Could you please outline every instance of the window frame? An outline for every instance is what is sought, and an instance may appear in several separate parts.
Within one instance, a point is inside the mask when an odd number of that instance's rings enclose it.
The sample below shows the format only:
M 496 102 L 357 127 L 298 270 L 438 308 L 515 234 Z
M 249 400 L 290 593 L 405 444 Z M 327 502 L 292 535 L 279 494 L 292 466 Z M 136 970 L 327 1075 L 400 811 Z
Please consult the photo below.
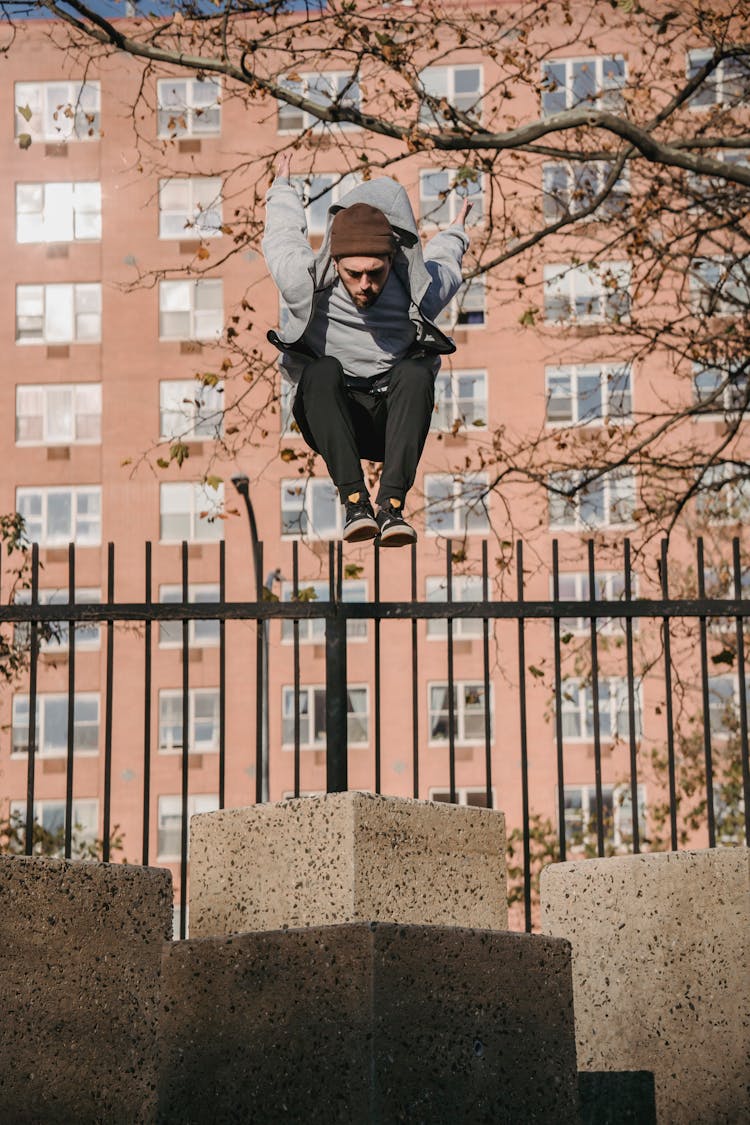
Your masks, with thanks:
M 17 384 L 15 396 L 15 445 L 21 447 L 42 447 L 72 445 L 101 445 L 102 397 L 102 382 L 83 383 L 72 383 Z M 71 392 L 71 405 L 70 414 L 74 434 L 66 436 L 59 433 L 50 435 L 50 417 L 55 396 L 67 391 Z M 42 438 L 19 438 L 19 422 L 23 419 L 34 419 L 41 418 L 42 430 Z M 19 412 L 19 399 L 23 398 L 24 393 L 28 395 L 39 394 L 42 400 L 42 412 L 37 414 Z M 77 409 L 77 399 L 84 396 L 81 392 L 98 394 L 98 415 Z M 77 432 L 82 418 L 99 418 L 99 434 L 94 437 L 78 436 Z
M 166 242 L 196 239 L 205 240 L 223 237 L 223 182 L 221 176 L 192 175 L 163 177 L 158 180 L 158 207 L 159 239 Z M 183 210 L 182 205 L 167 207 L 164 201 L 169 191 L 185 191 L 187 198 L 187 209 Z M 210 198 L 209 205 L 204 208 L 198 196 L 203 194 Z M 171 224 L 179 221 L 179 227 L 172 231 Z
M 177 140 L 186 139 L 202 139 L 220 136 L 222 123 L 222 84 L 219 76 L 206 76 L 202 78 L 181 75 L 157 79 L 157 136 L 161 139 Z M 186 84 L 187 94 L 184 106 L 171 111 L 163 99 L 163 90 L 171 84 Z M 216 89 L 216 98 L 213 104 L 199 105 L 194 96 L 194 88 L 213 85 Z M 206 108 L 217 112 L 218 120 L 215 128 L 199 128 L 195 123 L 203 118 Z M 171 112 L 173 121 L 177 114 L 182 114 L 183 127 L 179 128 L 180 122 L 176 122 L 177 128 L 173 130 L 163 126 L 161 117 Z
M 159 431 L 161 440 L 191 442 L 218 441 L 224 436 L 224 384 L 221 380 L 215 385 L 206 384 L 197 378 L 191 379 L 163 379 L 159 381 Z M 184 429 L 168 432 L 165 422 L 165 417 L 185 414 Z M 215 403 L 209 405 L 206 414 L 206 404 L 201 400 L 204 395 L 208 400 L 215 399 Z M 209 425 L 209 432 L 205 433 L 199 432 L 199 427 Z M 170 391 L 173 392 L 173 405 L 169 400 Z M 211 425 L 211 418 L 218 416 L 217 421 Z M 180 410 L 183 406 L 189 409 Z
M 347 193 L 362 182 L 362 176 L 355 172 L 343 173 L 333 172 L 312 172 L 307 175 L 292 175 L 289 181 L 301 200 L 305 213 L 308 233 L 321 236 L 326 230 L 328 208 L 340 202 Z M 315 206 L 326 208 L 322 222 L 310 221 L 316 216 Z M 316 181 L 330 181 L 329 186 L 323 191 L 313 186 Z M 316 196 L 311 205 L 310 196 Z
M 731 479 L 737 472 L 738 462 L 721 462 L 706 467 L 702 474 L 701 488 L 695 499 L 699 519 L 708 525 L 714 526 L 731 525 L 744 522 L 750 514 L 750 477 Z M 722 496 L 721 511 L 714 515 L 710 498 L 717 499 Z M 718 483 L 722 477 L 727 478 L 714 489 L 713 484 Z
M 76 654 L 88 651 L 99 651 L 101 647 L 101 623 L 80 621 L 74 624 L 75 648 Z M 56 630 L 56 634 L 41 637 L 39 644 L 41 652 L 59 653 L 68 652 L 70 648 L 69 637 L 69 622 L 51 622 L 51 630 Z M 69 588 L 42 588 L 37 591 L 37 600 L 39 605 L 60 604 L 68 604 Z M 101 589 L 97 587 L 76 587 L 74 591 L 74 604 L 102 604 Z M 14 643 L 21 645 L 30 645 L 30 628 L 28 622 L 16 622 L 14 629 Z M 25 589 L 17 592 L 14 597 L 14 604 L 31 606 L 31 590 Z
M 102 214 L 101 181 L 87 181 L 29 181 L 17 182 L 15 186 L 15 222 L 16 244 L 21 245 L 33 245 L 59 243 L 82 242 L 92 243 L 102 241 Z M 54 194 L 63 195 L 62 189 L 70 189 L 70 236 L 64 237 L 56 233 L 45 236 L 45 227 L 52 227 L 52 216 L 48 213 L 60 207 L 60 202 L 54 200 Z M 21 216 L 38 216 L 36 220 L 41 226 L 40 237 L 21 236 L 19 228 Z M 33 210 L 23 207 L 20 197 L 24 189 L 37 189 L 41 195 L 41 207 Z M 98 223 L 97 234 L 76 234 L 78 221 L 85 216 L 93 216 Z M 84 189 L 95 189 L 94 194 L 98 194 L 98 207 L 88 207 Z
M 601 427 L 612 422 L 621 423 L 633 422 L 633 373 L 632 364 L 601 363 L 545 365 L 545 425 L 550 428 L 560 428 L 572 426 L 583 427 Z M 549 418 L 549 407 L 554 398 L 550 386 L 552 379 L 561 379 L 570 378 L 570 393 L 568 397 L 571 404 L 571 418 Z M 581 405 L 585 395 L 581 395 L 580 384 L 583 379 L 594 377 L 598 376 L 600 391 L 599 398 L 604 410 L 600 415 L 581 419 Z M 621 392 L 629 399 L 630 407 L 625 413 L 611 414 L 609 410 L 611 395 L 611 381 L 619 376 L 623 376 L 627 383 L 627 392 Z
M 480 63 L 466 63 L 464 64 L 450 64 L 424 67 L 419 73 L 418 79 L 425 93 L 438 100 L 443 97 L 458 112 L 472 114 L 477 120 L 482 121 L 482 103 L 485 91 L 484 84 L 484 66 Z M 478 92 L 470 107 L 462 108 L 458 103 L 462 96 L 456 92 L 456 73 L 478 71 Z M 445 119 L 439 119 L 424 101 L 420 101 L 418 119 L 420 126 L 443 128 L 445 124 Z M 438 90 L 430 90 L 424 76 L 433 77 L 443 76 L 445 80 L 445 93 L 441 94 Z
M 476 180 L 456 186 L 459 170 L 455 168 L 434 168 L 419 169 L 419 224 L 426 229 L 443 229 L 455 224 L 464 201 L 468 199 L 474 206 L 466 221 L 467 227 L 481 223 L 485 217 L 485 195 L 484 174 L 480 171 Z M 428 177 L 448 176 L 447 188 L 434 196 L 426 197 L 424 193 L 424 185 Z M 444 219 L 430 216 L 448 207 L 448 218 Z M 427 202 L 434 199 L 434 203 Z
M 36 696 L 37 715 L 36 720 L 36 740 L 34 756 L 48 760 L 67 758 L 67 724 L 68 692 L 38 692 Z M 99 692 L 89 691 L 74 691 L 74 729 L 73 752 L 76 757 L 94 758 L 99 754 L 101 735 L 101 697 Z M 12 702 L 11 725 L 11 759 L 27 758 L 30 727 L 29 692 L 14 692 Z M 64 704 L 65 714 L 66 738 L 65 743 L 51 748 L 45 746 L 47 731 L 50 721 L 45 707 Z M 96 747 L 76 746 L 76 733 L 82 728 L 96 731 Z M 17 711 L 25 700 L 26 720 L 25 724 L 26 738 L 25 745 L 17 741 L 18 718 Z M 90 720 L 77 718 L 75 713 L 79 703 L 81 706 L 95 704 L 97 718 Z
M 90 798 L 74 798 L 70 807 L 73 821 L 72 852 L 71 858 L 76 859 L 85 857 L 87 847 L 96 844 L 99 828 L 99 801 L 97 797 Z M 52 829 L 44 826 L 44 812 L 53 809 L 62 812 L 61 825 L 54 832 L 64 832 L 66 805 L 65 800 L 45 799 L 33 801 L 33 822 L 40 824 L 45 831 L 52 833 Z M 15 815 L 22 824 L 26 822 L 27 801 L 10 799 L 8 812 L 11 817 Z M 83 830 L 79 839 L 75 839 L 75 828 L 78 823 Z M 64 846 L 61 847 L 55 858 L 64 858 Z M 35 848 L 33 854 L 40 855 L 41 851 Z
M 721 60 L 716 68 L 708 77 L 701 88 L 689 99 L 688 108 L 693 111 L 702 112 L 718 107 L 747 105 L 750 101 L 750 68 L 746 76 L 747 91 L 737 99 L 727 98 L 725 88 L 733 81 L 728 72 L 730 63 L 736 60 L 726 58 Z M 712 48 L 693 48 L 686 51 L 685 70 L 687 80 L 691 79 L 714 54 Z M 705 100 L 706 94 L 714 93 L 717 95 L 709 100 Z M 699 61 L 696 56 L 703 56 Z
M 102 286 L 100 282 L 79 282 L 45 283 L 17 284 L 15 288 L 16 302 L 15 327 L 15 344 L 22 346 L 45 346 L 61 344 L 80 344 L 87 345 L 101 343 L 102 333 Z M 57 335 L 50 331 L 50 319 L 52 315 L 50 308 L 51 298 L 58 293 L 64 297 L 69 290 L 68 301 L 72 334 Z M 19 305 L 25 300 L 40 299 L 36 296 L 32 298 L 32 291 L 41 291 L 41 311 L 33 314 L 19 312 Z M 20 323 L 22 318 L 40 320 L 41 335 L 24 335 Z M 99 318 L 94 334 L 88 335 L 79 331 L 79 321 L 83 318 Z M 86 301 L 93 299 L 99 308 L 88 309 L 84 307 Z
M 478 575 L 460 575 L 452 574 L 451 581 L 453 602 L 470 601 L 482 601 L 482 577 Z M 458 618 L 453 619 L 453 639 L 473 641 L 483 638 L 483 621 L 479 618 Z M 447 604 L 447 576 L 426 575 L 425 580 L 425 600 L 433 604 Z M 426 618 L 426 636 L 429 641 L 445 641 L 447 637 L 447 618 Z
M 601 262 L 595 272 L 587 267 L 558 262 L 545 264 L 543 269 L 544 309 L 544 323 L 548 325 L 581 326 L 604 324 L 608 322 L 625 323 L 629 322 L 632 298 L 630 290 L 632 278 L 631 262 L 624 260 Z M 609 288 L 603 280 L 606 274 L 619 280 L 616 289 Z M 564 315 L 558 316 L 552 315 L 563 303 L 567 306 Z M 596 311 L 585 311 L 584 302 L 591 307 L 596 302 Z M 591 284 L 579 287 L 578 282 L 587 278 Z M 618 308 L 619 302 L 624 302 L 622 310 Z
M 612 470 L 590 483 L 604 489 L 604 498 L 602 502 L 606 515 L 605 521 L 590 523 L 581 517 L 582 501 L 591 495 L 590 487 L 577 492 L 571 498 L 550 492 L 548 496 L 548 525 L 551 530 L 557 530 L 577 532 L 603 528 L 626 528 L 633 525 L 632 515 L 637 502 L 637 480 L 635 472 L 629 469 Z M 632 490 L 632 507 L 629 520 L 613 520 L 611 514 L 619 503 L 627 503 L 630 497 L 617 495 L 617 491 L 612 488 L 613 481 L 624 480 Z M 562 470 L 550 474 L 549 481 L 551 486 L 556 478 L 583 478 L 586 474 L 579 470 Z M 563 522 L 561 518 L 553 518 L 553 506 L 556 502 L 566 510 L 573 509 L 573 520 Z
M 62 486 L 17 486 L 16 491 L 16 510 L 24 516 L 27 536 L 31 542 L 36 542 L 43 548 L 67 547 L 71 541 L 80 547 L 96 547 L 101 545 L 102 521 L 102 485 L 64 485 Z M 46 532 L 46 526 L 49 521 L 49 497 L 70 493 L 71 522 L 69 534 L 59 534 L 51 539 Z M 98 499 L 98 535 L 82 539 L 77 532 L 78 519 L 85 520 L 88 514 L 77 512 L 77 499 L 88 496 Z M 29 528 L 29 517 L 22 512 L 23 501 L 26 497 L 30 499 L 39 496 L 41 509 L 39 520 L 41 524 L 40 538 L 35 539 Z
M 593 198 L 601 192 L 612 170 L 611 164 L 597 161 L 578 163 L 561 160 L 545 161 L 542 167 L 542 207 L 545 220 L 551 224 L 567 216 L 580 221 L 608 221 L 626 213 L 631 204 L 631 191 L 629 169 L 624 168 L 607 196 L 591 214 L 577 216 L 575 206 L 575 194 L 582 190 L 579 186 L 580 179 L 585 173 L 595 182 L 588 198 L 581 199 L 579 207 L 583 212 Z M 567 180 L 564 189 L 558 194 L 548 181 L 561 172 Z
M 455 693 L 454 713 L 455 723 L 455 746 L 485 746 L 486 701 L 484 699 L 485 685 L 483 681 L 472 679 L 454 679 L 453 686 Z M 449 719 L 448 680 L 429 680 L 427 684 L 427 745 L 432 748 L 449 746 Z M 482 732 L 474 736 L 466 736 L 467 712 L 466 692 L 472 688 L 484 700 L 481 710 L 477 710 L 475 714 L 477 721 L 481 721 Z M 494 738 L 494 686 L 490 683 L 489 699 L 490 741 Z M 436 719 L 445 714 L 445 737 L 436 737 L 434 730 Z M 445 707 L 433 708 L 433 691 L 445 691 Z
M 628 81 L 628 70 L 627 61 L 623 55 L 593 55 L 552 58 L 544 61 L 541 68 L 541 117 L 546 118 L 582 105 L 588 105 L 598 109 L 606 109 L 617 111 L 622 108 L 624 91 Z M 573 97 L 574 87 L 574 68 L 589 65 L 592 61 L 595 65 L 595 78 L 597 97 L 588 100 L 584 98 L 575 101 Z M 562 65 L 566 68 L 564 82 L 554 90 L 545 87 L 548 67 Z M 607 85 L 607 75 L 603 73 L 604 64 L 609 61 L 616 61 L 622 64 L 622 79 Z M 565 105 L 551 109 L 545 103 L 545 98 L 557 94 L 559 90 L 563 90 Z
M 559 601 L 587 601 L 590 596 L 589 575 L 587 571 L 560 571 L 558 575 L 559 589 Z M 596 572 L 597 592 L 596 600 L 612 601 L 615 605 L 624 602 L 625 576 L 624 571 L 605 570 Z M 597 633 L 604 636 L 621 636 L 625 631 L 625 619 L 614 615 L 610 617 L 597 619 Z M 560 627 L 562 632 L 578 636 L 588 635 L 590 631 L 590 619 L 586 616 L 575 618 L 560 618 Z M 631 577 L 631 592 L 633 600 L 637 597 L 638 576 L 634 573 Z M 633 632 L 637 633 L 639 625 L 638 619 L 632 619 Z M 553 596 L 553 579 L 550 575 L 550 596 Z M 573 588 L 569 591 L 564 589 L 565 583 L 570 583 Z
M 425 501 L 424 516 L 426 536 L 436 538 L 460 538 L 466 535 L 482 535 L 489 534 L 491 530 L 491 523 L 488 510 L 488 498 L 489 474 L 482 472 L 472 472 L 461 475 L 443 472 L 425 474 L 423 480 L 423 489 Z M 440 481 L 452 483 L 453 501 L 450 510 L 453 516 L 451 529 L 447 529 L 431 526 L 431 518 L 429 505 L 432 501 L 430 497 L 430 487 Z M 461 527 L 460 510 L 466 506 L 461 504 L 461 488 L 475 480 L 484 493 L 484 497 L 481 501 L 484 526 L 476 526 L 469 528 L 467 524 L 468 516 L 463 520 L 465 526 Z M 442 497 L 438 496 L 433 499 L 441 501 Z
M 591 683 L 578 676 L 564 676 L 560 685 L 562 741 L 568 744 L 586 745 L 594 742 L 593 715 L 593 688 Z M 601 743 L 629 742 L 629 709 L 627 676 L 600 675 L 598 679 L 600 738 Z M 635 715 L 636 725 L 635 738 L 638 743 L 644 737 L 642 684 L 636 683 L 634 687 Z M 575 733 L 566 730 L 566 718 L 570 725 L 571 718 L 576 718 L 577 728 Z M 623 730 L 618 726 L 621 716 L 623 720 Z M 589 717 L 591 722 L 590 733 L 588 727 Z M 578 694 L 572 699 L 573 691 Z
M 360 131 L 360 126 L 354 123 L 340 121 L 331 123 L 322 121 L 309 112 L 290 105 L 277 99 L 277 108 L 276 131 L 278 135 L 297 135 L 304 132 L 321 132 L 325 130 Z M 323 72 L 306 71 L 298 75 L 297 79 L 290 83 L 286 80 L 290 88 L 300 87 L 302 95 L 309 100 L 310 96 L 311 80 L 331 79 L 331 88 L 336 88 L 336 98 L 328 97 L 328 104 L 339 98 L 343 89 L 354 76 L 354 72 L 350 70 L 332 70 Z M 351 101 L 355 108 L 360 112 L 362 107 L 360 82 L 356 78 L 351 89 L 356 91 L 356 95 L 352 100 L 350 91 L 344 103 Z M 289 117 L 292 113 L 301 115 L 302 124 L 292 126 L 281 123 L 285 112 Z M 285 76 L 279 78 L 280 85 L 285 85 Z
M 220 621 L 217 617 L 215 621 L 206 619 L 200 620 L 192 619 L 188 621 L 188 644 L 191 649 L 216 648 L 220 646 Z M 188 596 L 187 600 L 189 604 L 220 604 L 220 587 L 218 583 L 188 583 Z M 158 632 L 158 645 L 160 649 L 171 650 L 182 649 L 182 622 L 160 620 Z M 182 604 L 183 587 L 179 584 L 168 583 L 159 585 L 158 594 L 159 604 Z M 180 634 L 172 639 L 169 634 L 169 630 L 175 630 Z
M 189 687 L 188 692 L 188 754 L 218 754 L 220 747 L 220 688 L 209 687 Z M 183 753 L 183 741 L 176 742 L 163 738 L 163 731 L 182 726 L 182 688 L 160 688 L 158 694 L 157 719 L 157 748 L 160 755 L 174 756 Z M 207 721 L 196 716 L 196 706 L 200 699 L 214 699 L 211 742 L 196 742 L 196 727 L 199 721 Z M 175 712 L 179 711 L 179 718 L 169 721 L 169 716 L 165 716 L 163 708 L 166 703 L 176 703 Z
M 306 539 L 312 541 L 326 541 L 340 538 L 343 532 L 344 516 L 344 509 L 334 485 L 328 477 L 283 478 L 280 483 L 281 540 Z M 325 490 L 332 490 L 335 500 L 336 523 L 334 527 L 317 531 L 313 524 L 313 507 L 316 493 Z M 284 513 L 298 511 L 300 512 L 300 525 L 304 520 L 305 526 L 298 531 L 287 530 L 289 520 Z M 284 498 L 302 495 L 302 504 L 284 504 Z
M 224 294 L 222 278 L 201 278 L 188 280 L 182 279 L 164 279 L 159 282 L 158 312 L 159 316 L 159 341 L 167 343 L 182 342 L 212 342 L 220 339 L 224 331 Z M 170 315 L 187 316 L 189 322 L 187 334 L 177 333 L 166 334 L 164 319 Z M 166 308 L 164 299 L 168 291 L 177 291 L 177 287 L 187 295 L 187 304 L 182 308 Z M 203 292 L 207 297 L 210 292 L 218 293 L 220 298 L 218 307 L 208 306 L 204 309 L 199 308 L 197 299 Z M 199 328 L 198 321 L 202 314 L 209 323 L 209 312 L 214 320 L 218 313 L 218 325 L 213 325 L 209 331 Z
M 457 293 L 456 293 L 435 319 L 436 325 L 449 333 L 453 332 L 457 329 L 477 330 L 487 326 L 487 296 L 485 279 L 484 274 L 462 283 Z M 467 305 L 464 303 L 472 291 L 481 293 L 481 301 Z M 481 317 L 481 319 L 469 319 L 473 317 Z
M 347 721 L 348 747 L 366 748 L 370 743 L 370 689 L 367 683 L 347 683 Z M 300 750 L 324 750 L 326 745 L 325 735 L 315 739 L 315 717 L 316 713 L 315 696 L 319 694 L 325 699 L 326 685 L 307 683 L 299 685 L 300 702 L 303 696 L 307 697 L 307 709 L 304 713 L 300 707 Z M 294 734 L 293 736 L 295 690 L 293 685 L 282 685 L 281 694 L 281 743 L 282 751 L 294 751 Z M 364 711 L 350 707 L 352 692 L 361 693 L 365 703 Z M 365 739 L 352 737 L 353 717 L 363 724 L 365 729 Z M 322 703 L 323 713 L 326 703 Z
M 298 625 L 298 644 L 303 645 L 325 645 L 325 620 L 321 618 L 300 618 Z M 369 601 L 367 580 L 363 578 L 342 580 L 342 601 L 346 602 Z M 363 643 L 368 640 L 368 620 L 347 620 L 346 627 L 347 642 Z M 317 597 L 304 600 L 328 601 L 329 581 L 324 579 L 310 579 L 298 581 L 298 593 L 314 587 Z M 281 619 L 281 644 L 288 645 L 294 643 L 293 619 Z M 293 582 L 282 579 L 280 597 L 282 602 L 289 604 L 293 601 Z
M 60 80 L 49 81 L 15 82 L 14 88 L 15 124 L 15 138 L 28 134 L 33 140 L 51 143 L 65 143 L 95 141 L 101 138 L 101 83 L 97 80 Z M 28 122 L 21 114 L 18 107 L 31 108 L 30 101 L 37 100 L 24 91 L 37 88 L 39 92 L 37 97 L 40 102 L 37 112 L 41 114 L 41 127 L 35 128 L 33 108 Z M 82 99 L 90 94 L 94 103 L 93 113 L 96 121 L 88 123 L 83 133 L 78 132 L 79 115 L 85 117 L 88 111 L 82 107 Z M 46 95 L 51 93 L 54 87 L 68 87 L 63 101 L 57 102 L 48 122 L 47 117 L 50 107 L 46 105 Z M 65 132 L 55 127 L 52 123 L 62 109 L 62 120 L 72 121 L 72 131 Z M 66 112 L 69 108 L 73 110 L 72 115 Z
M 566 783 L 564 787 L 565 831 L 566 851 L 573 856 L 581 856 L 596 843 L 596 785 L 587 783 Z M 630 785 L 606 783 L 601 785 L 603 820 L 611 807 L 612 821 L 612 836 L 605 835 L 605 845 L 610 843 L 614 850 L 628 845 L 623 838 L 625 825 L 630 824 L 630 834 L 632 839 L 633 816 Z M 645 784 L 637 784 L 639 836 L 642 841 L 646 837 L 648 809 Z M 576 842 L 574 832 L 568 830 L 573 817 L 569 813 L 568 799 L 577 791 L 581 792 L 580 817 L 576 807 L 571 810 L 576 816 L 576 821 L 580 820 L 580 842 Z M 622 813 L 626 804 L 630 810 L 629 819 Z M 586 826 L 593 824 L 593 831 L 586 831 Z M 602 826 L 606 833 L 607 828 L 606 821 Z M 560 829 L 558 811 L 558 834 Z
M 219 518 L 224 506 L 224 485 L 221 481 L 216 489 L 201 482 L 170 481 L 159 484 L 159 542 L 165 544 L 178 544 L 184 542 L 195 544 L 206 544 L 221 541 L 224 537 L 223 519 Z M 188 517 L 188 536 L 164 537 L 164 517 L 179 518 Z M 190 496 L 190 503 L 187 509 L 177 509 L 165 511 L 164 498 L 169 495 L 178 496 L 178 489 Z M 198 530 L 203 526 L 217 529 L 216 533 L 197 535 Z M 201 493 L 205 498 L 207 509 L 200 502 Z M 202 510 L 207 510 L 208 514 L 205 518 L 200 515 Z M 209 492 L 209 488 L 216 494 L 212 497 Z M 209 522 L 208 515 L 213 515 L 213 519 Z
M 178 794 L 160 794 L 157 799 L 157 852 L 156 856 L 157 862 L 178 862 L 181 858 L 182 814 L 182 796 Z M 187 800 L 187 818 L 189 823 L 191 817 L 201 813 L 219 811 L 220 807 L 219 794 L 189 794 Z M 169 841 L 176 832 L 179 842 L 175 852 L 161 846 L 168 841 L 164 836 L 170 832 Z M 177 828 L 166 828 L 163 823 L 167 818 L 177 822 Z M 178 813 L 170 812 L 164 807 L 163 802 L 168 802 L 177 807 Z

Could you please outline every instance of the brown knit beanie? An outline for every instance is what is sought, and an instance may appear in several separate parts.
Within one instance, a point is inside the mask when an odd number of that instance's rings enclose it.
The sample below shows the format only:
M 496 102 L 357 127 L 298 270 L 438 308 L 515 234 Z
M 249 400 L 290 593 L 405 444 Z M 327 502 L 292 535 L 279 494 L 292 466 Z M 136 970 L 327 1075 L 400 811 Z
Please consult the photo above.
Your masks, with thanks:
M 337 212 L 332 220 L 330 239 L 330 253 L 333 258 L 361 256 L 389 256 L 396 250 L 396 240 L 392 229 L 385 215 L 381 210 L 365 203 L 358 202 Z

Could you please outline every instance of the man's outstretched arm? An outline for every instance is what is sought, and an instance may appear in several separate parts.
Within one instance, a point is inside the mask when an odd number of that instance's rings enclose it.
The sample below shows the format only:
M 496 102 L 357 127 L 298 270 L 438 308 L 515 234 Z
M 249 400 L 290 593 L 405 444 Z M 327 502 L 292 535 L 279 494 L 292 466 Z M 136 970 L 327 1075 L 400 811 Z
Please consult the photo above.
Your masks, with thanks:
M 424 258 L 426 267 L 431 277 L 431 284 L 421 304 L 422 311 L 430 320 L 435 320 L 455 295 L 462 282 L 462 259 L 469 245 L 469 240 L 463 227 L 474 204 L 465 198 L 455 221 L 448 227 L 431 238 L 424 247 Z
M 305 211 L 301 201 L 290 180 L 290 155 L 284 152 L 277 162 L 275 178 L 266 196 L 266 222 L 262 245 L 262 251 L 270 273 L 284 301 L 293 313 L 300 311 L 309 303 L 314 285 L 310 272 L 314 259 L 314 254 L 307 237 L 307 227 Z

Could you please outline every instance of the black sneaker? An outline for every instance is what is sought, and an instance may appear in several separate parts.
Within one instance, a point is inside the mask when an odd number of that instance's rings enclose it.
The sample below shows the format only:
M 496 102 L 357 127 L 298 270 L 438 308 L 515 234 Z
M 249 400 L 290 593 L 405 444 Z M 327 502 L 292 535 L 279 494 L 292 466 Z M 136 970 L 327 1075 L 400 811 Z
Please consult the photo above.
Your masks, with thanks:
M 383 547 L 399 547 L 409 545 L 417 540 L 417 533 L 405 520 L 398 509 L 390 505 L 379 510 L 376 517 L 379 530 L 378 544 Z
M 349 542 L 359 542 L 373 539 L 377 535 L 379 530 L 369 498 L 360 496 L 357 501 L 349 500 L 345 501 L 345 522 L 343 532 L 343 540 Z

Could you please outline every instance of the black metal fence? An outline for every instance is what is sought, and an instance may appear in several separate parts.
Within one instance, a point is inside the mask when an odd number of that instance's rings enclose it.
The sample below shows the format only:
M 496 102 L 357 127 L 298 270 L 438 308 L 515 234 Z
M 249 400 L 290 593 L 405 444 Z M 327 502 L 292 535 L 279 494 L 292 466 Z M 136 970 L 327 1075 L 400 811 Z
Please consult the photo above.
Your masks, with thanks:
M 450 801 L 457 797 L 457 729 L 455 655 L 457 621 L 480 622 L 481 669 L 474 678 L 484 691 L 482 789 L 478 803 L 493 806 L 493 735 L 489 705 L 495 653 L 490 643 L 498 620 L 515 626 L 515 665 L 520 761 L 520 892 L 526 926 L 531 929 L 534 886 L 533 821 L 529 766 L 529 678 L 537 673 L 527 662 L 527 632 L 533 622 L 547 621 L 554 674 L 551 709 L 556 754 L 553 769 L 557 795 L 556 858 L 567 859 L 572 839 L 566 829 L 565 662 L 570 621 L 583 621 L 588 690 L 594 800 L 590 813 L 590 852 L 607 855 L 607 803 L 603 781 L 603 744 L 610 735 L 600 696 L 602 629 L 616 620 L 619 658 L 625 663 L 627 776 L 632 823 L 626 847 L 636 853 L 651 845 L 643 840 L 639 812 L 639 707 L 635 647 L 641 622 L 652 621 L 658 640 L 658 659 L 651 660 L 649 675 L 662 677 L 666 740 L 665 779 L 669 848 L 680 846 L 679 748 L 675 744 L 675 677 L 680 675 L 671 648 L 675 620 L 692 621 L 700 668 L 701 779 L 705 796 L 705 843 L 750 842 L 750 776 L 745 655 L 745 620 L 750 617 L 750 601 L 744 595 L 739 541 L 733 543 L 728 587 L 713 590 L 715 573 L 704 566 L 702 541 L 698 543 L 696 597 L 670 597 L 667 543 L 660 549 L 658 598 L 635 596 L 630 542 L 622 545 L 622 581 L 616 602 L 601 593 L 593 543 L 588 543 L 586 597 L 562 599 L 558 545 L 554 542 L 549 599 L 526 599 L 523 543 L 516 544 L 514 598 L 491 599 L 487 542 L 483 544 L 478 575 L 482 598 L 470 601 L 454 598 L 454 545 L 445 543 L 445 601 L 419 600 L 417 586 L 417 550 L 411 549 L 409 598 L 401 601 L 381 600 L 380 551 L 375 548 L 373 597 L 367 603 L 343 600 L 344 567 L 341 544 L 329 544 L 326 599 L 303 600 L 297 544 L 292 544 L 290 599 L 277 600 L 259 578 L 254 601 L 226 601 L 224 543 L 218 547 L 218 601 L 197 603 L 189 599 L 189 550 L 182 544 L 181 600 L 163 603 L 153 599 L 151 544 L 145 544 L 143 601 L 115 602 L 115 551 L 109 546 L 105 602 L 76 602 L 76 552 L 68 548 L 68 600 L 51 604 L 40 602 L 38 549 L 33 547 L 28 603 L 0 606 L 0 625 L 28 650 L 28 705 L 26 799 L 23 851 L 33 854 L 38 757 L 37 718 L 41 650 L 50 630 L 67 631 L 67 746 L 65 756 L 65 830 L 61 850 L 72 855 L 75 764 L 75 712 L 77 628 L 96 625 L 104 629 L 103 786 L 102 859 L 110 860 L 113 823 L 113 705 L 117 688 L 115 626 L 142 624 L 143 724 L 142 863 L 151 862 L 152 785 L 153 623 L 179 622 L 182 678 L 181 809 L 180 874 L 185 888 L 188 868 L 190 622 L 218 622 L 219 727 L 218 732 L 218 806 L 226 805 L 227 622 L 255 621 L 255 800 L 261 802 L 269 796 L 269 735 L 269 624 L 277 619 L 292 624 L 294 794 L 301 793 L 300 626 L 311 619 L 325 622 L 326 781 L 329 793 L 348 789 L 347 623 L 372 622 L 373 770 L 375 792 L 383 792 L 382 714 L 383 622 L 397 620 L 410 623 L 411 644 L 397 653 L 411 699 L 410 734 L 412 747 L 411 792 L 420 797 L 420 621 L 445 621 L 447 692 L 445 788 Z M 723 622 L 722 652 L 726 654 L 729 636 L 738 710 L 736 733 L 740 767 L 736 806 L 744 828 L 728 842 L 717 828 L 714 750 L 716 735 L 710 691 L 716 621 Z M 255 544 L 255 575 L 263 575 L 263 545 Z M 181 934 L 185 933 L 185 894 L 181 906 Z

